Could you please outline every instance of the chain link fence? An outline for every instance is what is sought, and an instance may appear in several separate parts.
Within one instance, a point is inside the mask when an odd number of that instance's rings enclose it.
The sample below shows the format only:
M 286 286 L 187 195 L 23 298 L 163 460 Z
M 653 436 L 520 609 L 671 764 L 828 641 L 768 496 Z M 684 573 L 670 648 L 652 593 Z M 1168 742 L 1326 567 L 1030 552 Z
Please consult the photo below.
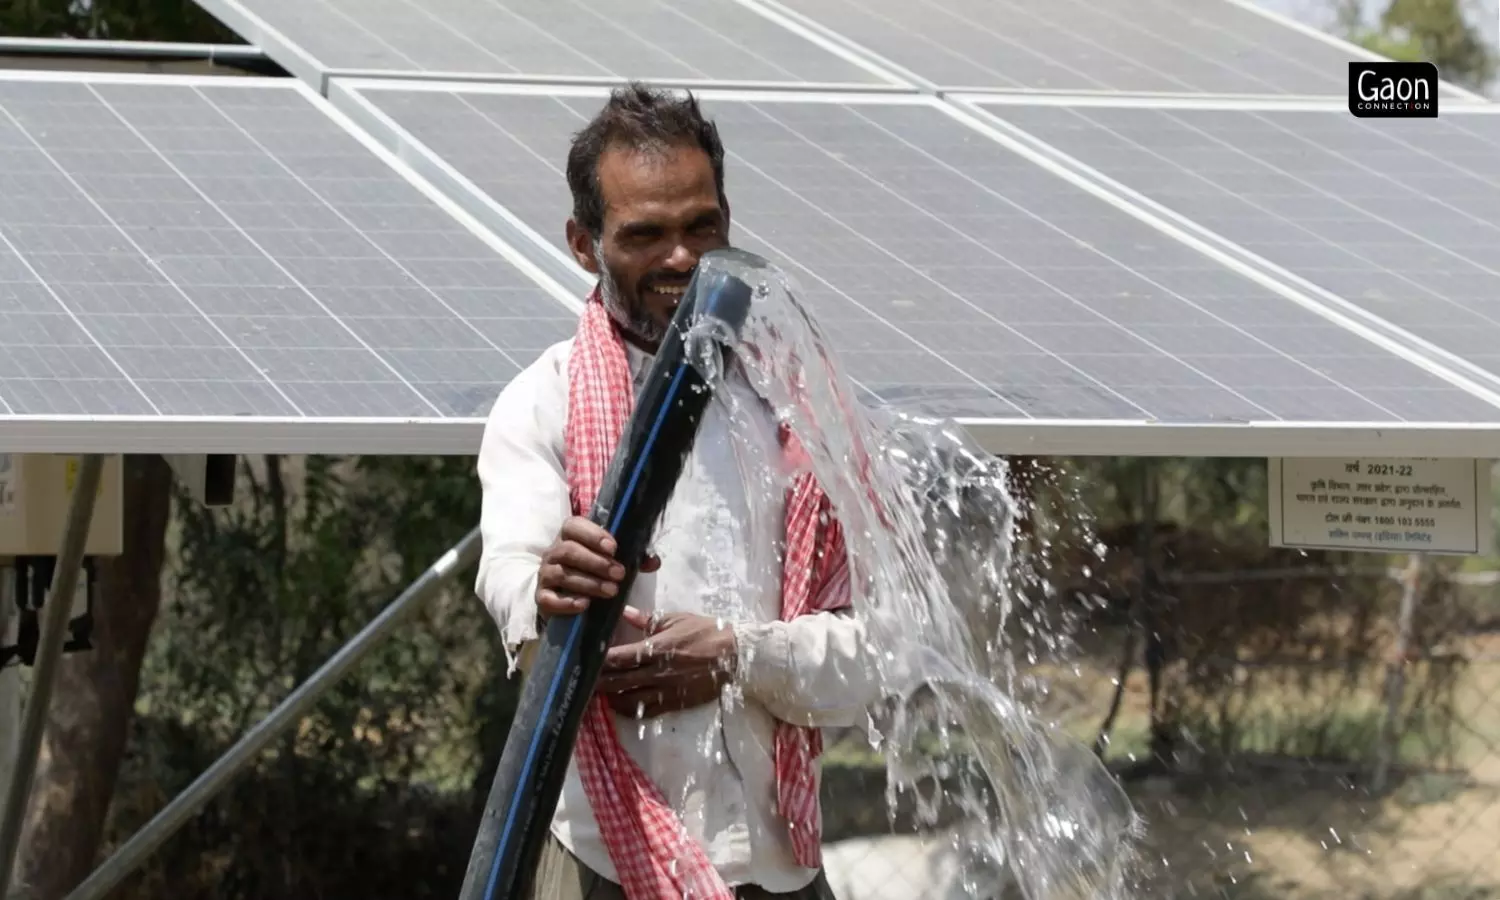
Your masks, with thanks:
M 1416 558 L 1405 568 L 1303 567 L 1153 576 L 1114 592 L 1073 663 L 1054 672 L 1049 718 L 1085 745 L 1096 745 L 1144 819 L 1134 893 L 1139 898 L 1223 898 L 1227 900 L 1476 900 L 1500 897 L 1500 572 L 1462 571 L 1462 561 Z M 841 900 L 909 900 L 913 898 L 1020 899 L 997 886 L 966 887 L 944 834 L 919 832 L 907 813 L 887 816 L 882 761 L 861 734 L 830 738 L 825 793 L 829 875 Z

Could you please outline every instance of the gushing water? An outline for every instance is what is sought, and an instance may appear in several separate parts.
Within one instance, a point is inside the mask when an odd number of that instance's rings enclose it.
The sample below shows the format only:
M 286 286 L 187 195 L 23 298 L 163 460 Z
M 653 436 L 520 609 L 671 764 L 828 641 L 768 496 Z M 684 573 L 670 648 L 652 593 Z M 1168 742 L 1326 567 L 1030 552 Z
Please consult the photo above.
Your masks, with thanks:
M 719 346 L 735 346 L 731 361 L 799 439 L 811 468 L 831 498 L 847 536 L 857 616 L 863 624 L 882 699 L 869 709 L 871 742 L 886 755 L 892 811 L 899 792 L 913 792 L 924 825 L 958 818 L 954 834 L 970 894 L 1005 869 L 1027 900 L 1116 900 L 1123 896 L 1137 818 L 1121 788 L 1091 751 L 1039 720 L 1023 703 L 1018 657 L 1031 664 L 1062 640 L 1061 629 L 1027 601 L 1025 563 L 1014 554 L 1018 517 L 1004 461 L 978 449 L 956 425 L 860 404 L 829 343 L 786 275 L 752 257 L 712 255 L 700 262 L 700 279 L 724 271 L 756 289 L 751 312 L 735 344 L 723 323 L 702 316 L 688 332 L 689 355 L 739 428 L 749 426 L 746 412 L 722 385 L 727 372 Z M 783 482 L 766 482 L 759 501 L 769 509 Z

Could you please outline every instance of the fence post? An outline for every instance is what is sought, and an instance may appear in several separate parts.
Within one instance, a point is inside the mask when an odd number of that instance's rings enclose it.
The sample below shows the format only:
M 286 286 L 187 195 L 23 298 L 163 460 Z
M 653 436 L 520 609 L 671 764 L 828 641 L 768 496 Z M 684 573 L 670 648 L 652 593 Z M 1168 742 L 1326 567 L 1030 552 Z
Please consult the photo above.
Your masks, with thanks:
M 1372 787 L 1377 794 L 1385 791 L 1388 781 L 1390 766 L 1399 755 L 1400 731 L 1397 725 L 1405 684 L 1405 668 L 1411 644 L 1414 613 L 1421 581 L 1423 555 L 1418 553 L 1410 556 L 1407 568 L 1402 576 L 1403 590 L 1398 616 L 1396 639 L 1391 658 L 1388 662 L 1385 688 L 1386 710 L 1383 718 Z
M 1137 631 L 1143 632 L 1147 646 L 1151 646 L 1154 616 L 1151 607 L 1155 582 L 1152 555 L 1154 548 L 1154 533 L 1158 509 L 1156 474 L 1152 460 L 1145 460 L 1141 471 L 1140 492 L 1141 509 L 1139 519 L 1140 529 L 1137 536 L 1137 560 L 1139 580 L 1134 594 L 1130 599 L 1122 655 L 1109 708 L 1093 744 L 1093 751 L 1100 759 L 1104 758 L 1115 722 L 1121 707 L 1127 679 L 1135 663 Z M 1157 723 L 1157 671 L 1148 667 L 1151 706 L 1150 725 L 1153 729 Z

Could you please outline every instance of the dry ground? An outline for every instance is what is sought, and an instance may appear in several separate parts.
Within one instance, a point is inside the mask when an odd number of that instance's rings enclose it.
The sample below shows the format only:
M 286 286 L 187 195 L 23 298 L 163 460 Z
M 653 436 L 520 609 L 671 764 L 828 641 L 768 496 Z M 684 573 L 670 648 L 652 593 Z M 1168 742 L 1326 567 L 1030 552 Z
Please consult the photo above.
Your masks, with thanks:
M 1369 789 L 1369 769 L 1266 754 L 1234 757 L 1227 767 L 1207 763 L 1198 774 L 1145 777 L 1126 783 L 1146 828 L 1141 847 L 1143 879 L 1131 900 L 1210 898 L 1238 900 L 1500 900 L 1500 638 L 1469 641 L 1462 651 L 1475 659 L 1459 683 L 1453 701 L 1461 727 L 1452 764 L 1424 765 L 1421 747 L 1406 747 L 1406 765 L 1393 770 L 1388 791 L 1378 796 Z M 1068 730 L 1086 741 L 1092 740 L 1112 693 L 1111 675 L 1100 669 L 1072 679 L 1053 695 L 1068 708 Z M 1110 752 L 1113 761 L 1144 751 L 1147 698 L 1144 675 L 1130 678 Z M 870 832 L 883 831 L 884 801 L 856 787 L 834 800 L 845 810 L 862 803 L 873 811 Z M 915 897 L 909 883 L 888 877 L 887 890 L 868 895 L 879 900 Z M 1303 696 L 1270 696 L 1271 708 L 1318 707 Z M 868 866 L 890 868 L 891 860 L 871 859 Z
M 1408 766 L 1393 773 L 1389 790 L 1379 796 L 1369 789 L 1369 772 L 1287 758 L 1240 758 L 1223 771 L 1207 766 L 1201 775 L 1146 778 L 1128 786 L 1147 827 L 1143 851 L 1152 879 L 1141 898 L 1220 897 L 1230 900 L 1476 900 L 1500 897 L 1500 660 L 1494 652 L 1500 642 L 1491 636 L 1466 642 L 1465 653 L 1476 659 L 1457 686 L 1454 702 L 1460 724 L 1453 765 L 1423 766 L 1420 751 L 1407 750 Z M 1143 733 L 1147 706 L 1144 676 L 1129 681 L 1118 733 Z M 1086 693 L 1108 696 L 1107 677 Z M 1086 704 L 1094 710 L 1106 709 L 1107 699 Z M 1280 698 L 1289 709 L 1304 698 Z M 1096 728 L 1101 713 L 1090 714 L 1090 725 Z

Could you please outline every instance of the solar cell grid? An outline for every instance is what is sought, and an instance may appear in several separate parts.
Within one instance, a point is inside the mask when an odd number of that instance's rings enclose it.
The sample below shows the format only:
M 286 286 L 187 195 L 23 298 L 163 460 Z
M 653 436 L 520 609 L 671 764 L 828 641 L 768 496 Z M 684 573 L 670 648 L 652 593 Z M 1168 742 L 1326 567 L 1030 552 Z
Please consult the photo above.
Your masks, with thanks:
M 1343 299 L 1489 372 L 1500 373 L 1500 272 L 1493 248 L 1500 246 L 1500 117 L 1484 113 L 1450 114 L 1438 120 L 1366 122 L 1332 109 L 1292 111 L 1261 109 L 1131 109 L 1004 106 L 989 111 L 1117 181 Z
M 857 381 L 874 396 L 890 401 L 920 401 L 928 411 L 973 417 L 1114 418 L 1202 421 L 1492 420 L 1495 408 L 1282 298 L 1008 152 L 925 101 L 868 103 L 709 98 L 704 103 L 723 131 L 737 242 L 781 262 L 799 279 Z M 569 134 L 590 117 L 602 98 L 579 91 L 553 95 L 485 88 L 410 90 L 370 83 L 356 91 L 416 141 L 525 223 L 552 254 L 563 254 L 562 225 L 569 203 L 561 172 Z
M 1066 91 L 1342 95 L 1346 92 L 1347 63 L 1361 52 L 1302 33 L 1244 7 L 1224 0 L 1058 0 L 1043 4 L 1019 0 L 757 0 L 763 5 L 790 13 L 868 49 L 914 77 L 947 88 Z
M 0 146 L 7 203 L 0 206 L 0 412 L 12 415 L 446 418 L 482 416 L 502 383 L 569 327 L 568 310 L 290 86 L 0 81 Z
M 208 10 L 316 87 L 332 74 L 535 81 L 644 79 L 708 85 L 853 85 L 872 87 L 1259 95 L 1344 95 L 1348 61 L 1369 53 L 1238 0 L 1058 0 L 1044 5 L 1018 0 L 559 0 L 545 3 L 530 0 L 199 0 Z M 1447 96 L 1472 96 L 1446 85 Z
M 315 85 L 329 72 L 396 73 L 408 77 L 445 76 L 622 79 L 848 84 L 891 87 L 892 81 L 830 49 L 784 28 L 737 0 L 363 0 L 200 0 L 205 8 Z

